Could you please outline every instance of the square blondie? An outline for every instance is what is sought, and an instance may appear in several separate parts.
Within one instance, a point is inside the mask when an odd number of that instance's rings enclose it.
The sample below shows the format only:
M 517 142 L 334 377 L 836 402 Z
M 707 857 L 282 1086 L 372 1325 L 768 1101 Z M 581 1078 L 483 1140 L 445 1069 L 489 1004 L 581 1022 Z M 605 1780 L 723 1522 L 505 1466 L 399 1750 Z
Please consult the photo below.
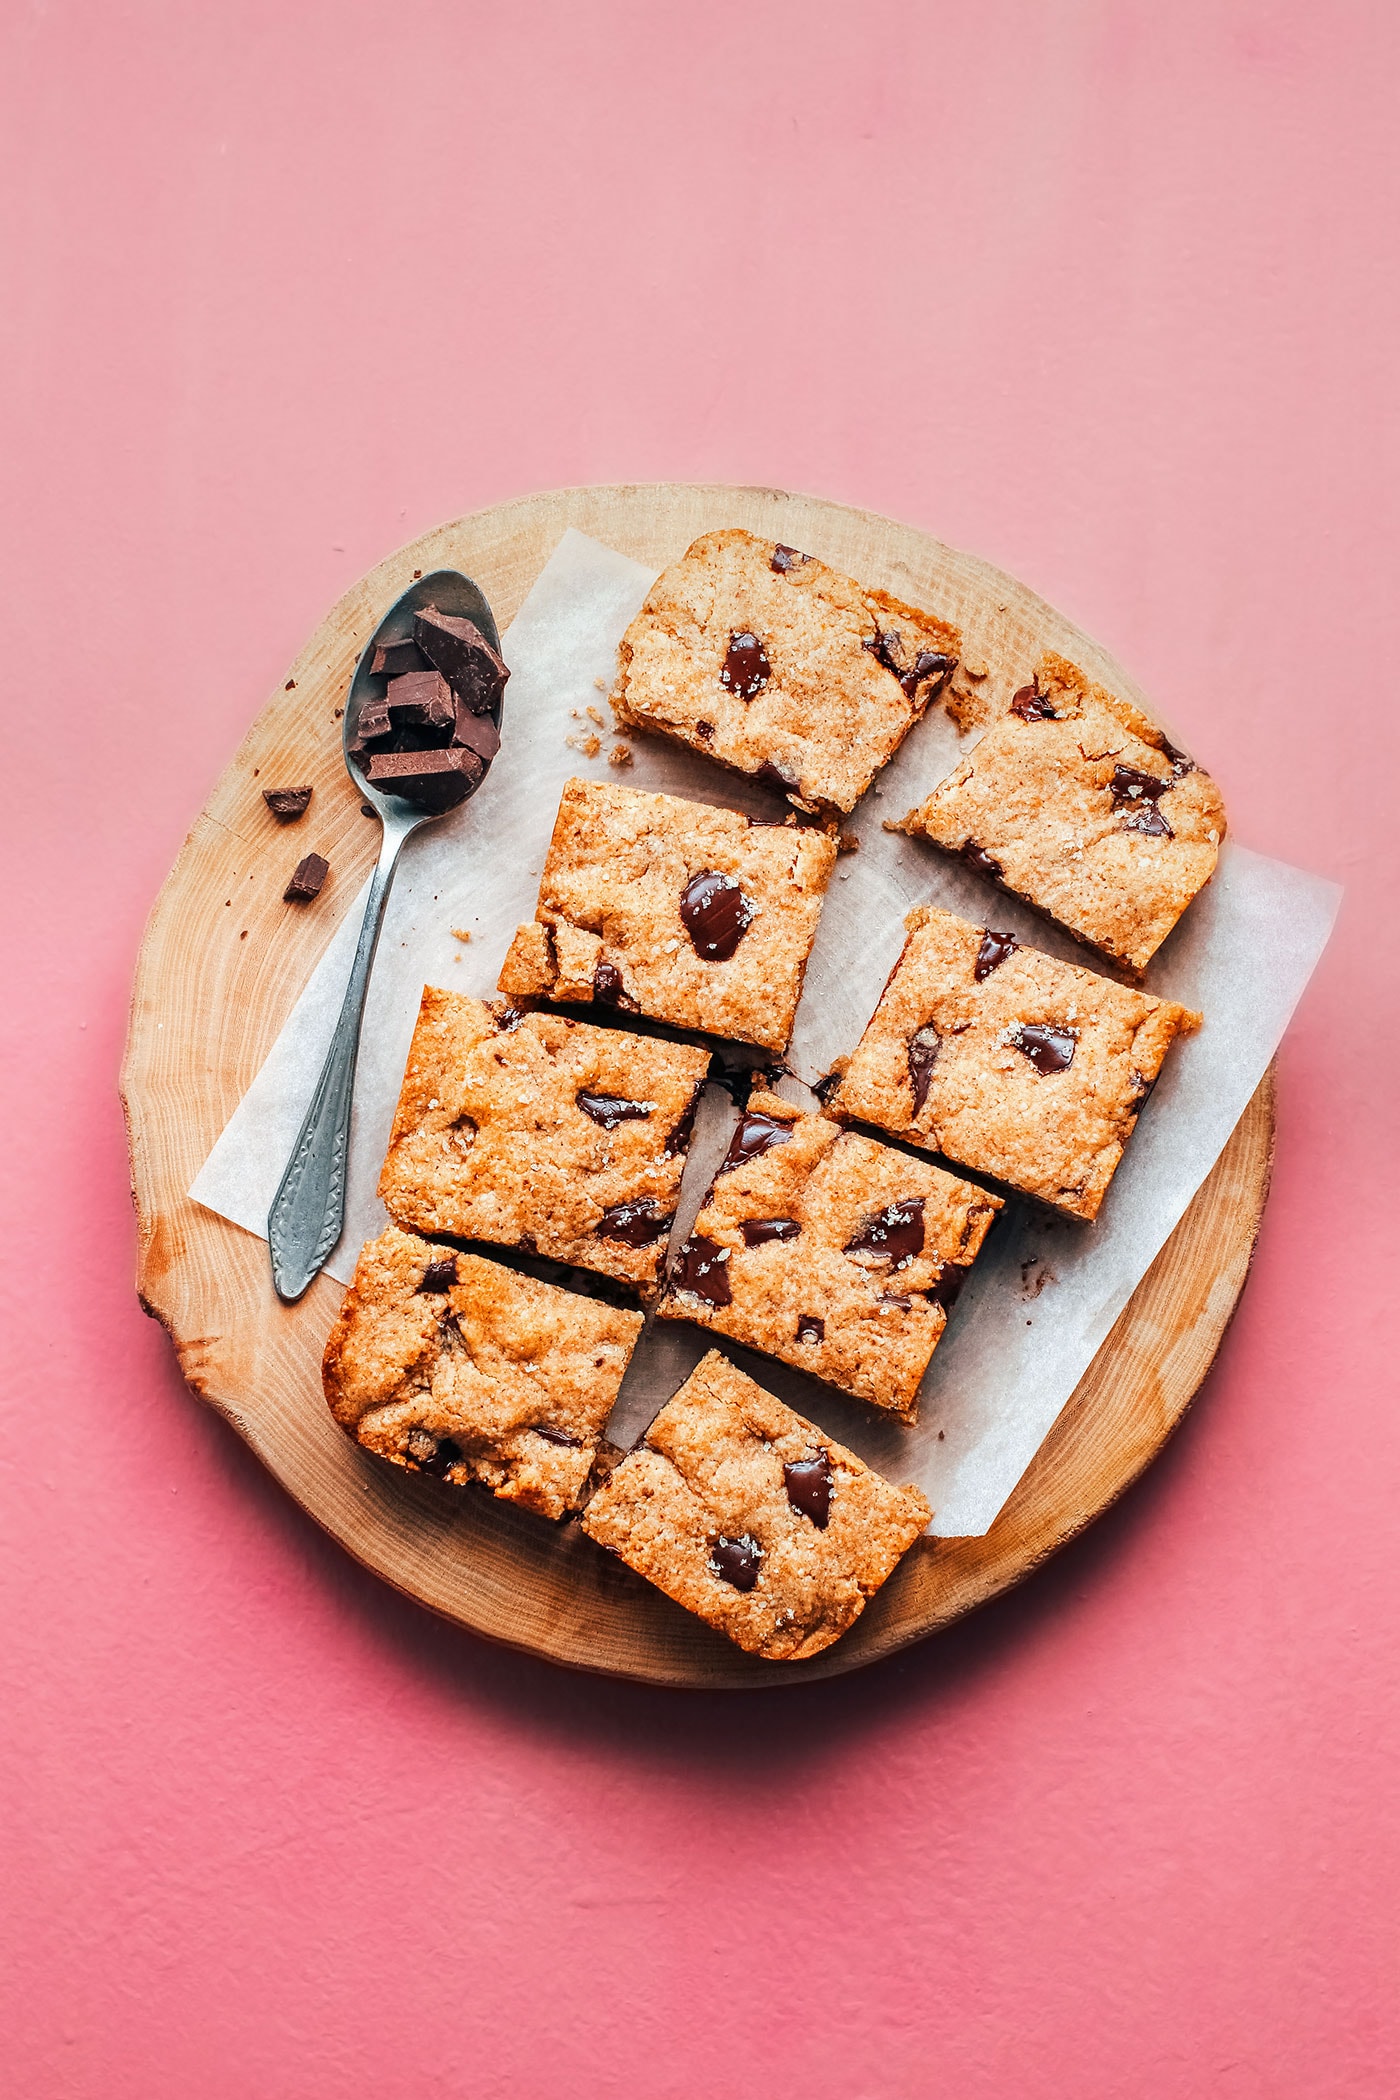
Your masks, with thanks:
M 674 1025 L 781 1051 L 786 1047 L 837 846 L 826 833 L 796 826 L 756 824 L 735 812 L 673 797 L 574 779 L 565 786 L 544 867 L 535 922 L 518 929 L 497 983 L 508 996 L 616 1005 Z
M 832 1113 L 859 1119 L 1008 1184 L 1078 1219 L 1095 1218 L 1137 1118 L 1175 1038 L 1199 1026 L 1201 1017 L 1175 1002 L 1143 994 L 932 907 L 919 907 L 906 917 L 907 942 L 860 1043 L 826 1105 Z
M 593 1270 L 645 1289 L 658 1279 L 692 1128 L 694 1108 L 710 1062 L 704 1050 L 589 1025 L 554 1013 L 530 1013 L 429 986 L 424 991 L 378 1192 L 396 1223 L 418 1231 L 500 1243 Z
M 754 1092 L 736 1128 L 727 1155 L 673 1264 L 659 1316 L 692 1321 L 797 1367 L 881 1408 L 915 1420 L 919 1384 L 1001 1200 L 935 1167 L 765 1092 Z
M 364 1248 L 323 1358 L 323 1386 L 334 1418 L 361 1446 L 392 1463 L 461 1485 L 472 1480 L 542 1516 L 558 1520 L 576 1504 L 592 1469 L 598 1444 L 642 1325 L 641 1316 L 514 1273 L 489 1259 L 446 1249 L 392 1227 Z
M 775 1660 L 800 1660 L 827 1648 L 849 1628 L 928 1523 L 932 1511 L 917 1487 L 895 1487 L 712 1350 L 652 1422 L 643 1442 L 619 1463 L 587 1504 L 580 1521 L 585 1532 L 682 1605 L 749 1652 Z
M 732 528 L 704 535 L 658 579 L 620 644 L 618 681 L 611 700 L 622 726 L 661 733 L 739 772 L 764 780 L 802 808 L 850 811 L 954 669 L 962 645 L 958 629 L 935 616 L 860 584 L 796 550 Z
M 900 826 L 961 857 L 1091 946 L 1139 974 L 1215 869 L 1226 820 L 1218 787 L 1133 706 L 1095 684 L 1065 659 L 1047 654 L 1035 675 L 962 762 Z

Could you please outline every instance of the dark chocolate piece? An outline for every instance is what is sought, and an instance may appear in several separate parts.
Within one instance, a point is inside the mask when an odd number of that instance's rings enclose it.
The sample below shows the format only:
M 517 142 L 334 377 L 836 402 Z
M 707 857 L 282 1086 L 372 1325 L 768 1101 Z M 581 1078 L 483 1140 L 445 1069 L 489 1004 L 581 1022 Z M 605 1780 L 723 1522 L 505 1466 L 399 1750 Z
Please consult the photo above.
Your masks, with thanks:
M 711 740 L 715 732 L 715 725 L 710 721 L 701 719 L 696 721 L 695 728 L 697 735 L 706 740 Z
M 425 1270 L 422 1280 L 417 1288 L 419 1293 L 435 1293 L 448 1291 L 458 1280 L 456 1255 L 452 1254 L 432 1261 Z
M 298 864 L 284 893 L 284 901 L 302 903 L 313 901 L 319 896 L 330 871 L 328 860 L 318 854 L 313 853 L 304 857 Z
M 428 661 L 443 675 L 471 712 L 481 714 L 495 711 L 510 671 L 473 622 L 443 614 L 428 606 L 414 617 L 414 640 Z
M 650 1245 L 669 1231 L 673 1214 L 663 1214 L 652 1199 L 639 1199 L 619 1203 L 604 1210 L 595 1229 L 595 1235 L 635 1248 Z
M 974 967 L 975 980 L 980 983 L 1005 961 L 1020 945 L 1013 936 L 989 928 L 984 931 Z
M 1175 837 L 1172 829 L 1158 807 L 1158 798 L 1176 784 L 1176 775 L 1166 779 L 1116 763 L 1109 786 L 1115 809 L 1130 811 L 1126 827 L 1151 836 Z
M 760 638 L 752 632 L 731 633 L 725 660 L 719 675 L 720 682 L 735 696 L 747 701 L 763 689 L 771 675 L 771 667 Z
M 698 956 L 705 960 L 724 961 L 732 957 L 755 914 L 738 881 L 731 875 L 708 870 L 693 876 L 682 895 L 678 912 Z
M 699 1235 L 683 1241 L 672 1277 L 673 1287 L 697 1296 L 717 1310 L 733 1302 L 728 1273 L 728 1252 L 707 1236 Z
M 1046 1024 L 1017 1024 L 1010 1032 L 1009 1041 L 1024 1054 L 1040 1075 L 1049 1077 L 1068 1068 L 1072 1061 L 1077 1040 L 1076 1032 Z
M 556 1445 L 573 1448 L 581 1448 L 580 1440 L 548 1424 L 537 1423 L 530 1426 L 536 1435 Z
M 1045 697 L 1041 695 L 1034 682 L 1016 691 L 1011 703 L 1011 711 L 1027 722 L 1058 719 L 1055 709 Z
M 927 1293 L 930 1301 L 944 1308 L 945 1312 L 950 1312 L 961 1293 L 969 1272 L 966 1267 L 949 1262 L 943 1264 L 933 1289 Z
M 763 1558 L 762 1550 L 752 1536 L 746 1533 L 734 1539 L 720 1534 L 712 1547 L 709 1564 L 713 1572 L 742 1592 L 752 1591 L 757 1581 Z
M 736 1108 L 745 1109 L 754 1087 L 772 1088 L 789 1070 L 784 1063 L 742 1062 L 723 1049 L 713 1053 L 708 1078 L 728 1093 Z
M 959 850 L 960 856 L 966 863 L 977 871 L 995 880 L 1001 881 L 1003 871 L 999 863 L 988 853 L 972 841 L 968 841 Z
M 593 997 L 596 1002 L 623 1008 L 635 1009 L 636 1003 L 626 992 L 620 971 L 609 961 L 600 958 L 595 967 L 593 979 Z
M 309 805 L 313 790 L 309 787 L 278 790 L 263 790 L 263 798 L 270 811 L 280 823 L 295 821 L 304 815 Z
M 370 668 L 372 673 L 394 678 L 427 670 L 429 665 L 411 638 L 394 641 L 386 641 L 375 646 Z
M 888 1257 L 897 1270 L 922 1252 L 925 1237 L 924 1218 L 924 1199 L 904 1199 L 890 1204 L 868 1219 L 844 1249 L 848 1254 L 865 1253 Z
M 450 1437 L 438 1438 L 420 1425 L 411 1431 L 407 1440 L 407 1453 L 419 1470 L 438 1477 L 445 1477 L 453 1465 L 462 1463 L 464 1455 L 460 1445 Z
M 361 752 L 380 739 L 390 735 L 393 727 L 389 714 L 387 701 L 384 697 L 370 696 L 363 701 L 357 714 L 351 748 L 353 752 Z
M 489 716 L 473 714 L 461 700 L 454 700 L 455 717 L 450 741 L 452 745 L 464 747 L 474 752 L 488 766 L 500 748 L 500 733 Z
M 824 1530 L 828 1525 L 833 1482 L 828 1455 L 824 1454 L 784 1464 L 783 1471 L 787 1497 L 793 1508 L 810 1519 L 817 1528 Z
M 810 557 L 789 546 L 778 542 L 770 559 L 770 567 L 775 573 L 784 574 L 794 567 L 806 563 Z
M 396 677 L 389 682 L 386 697 L 391 722 L 396 727 L 410 726 L 433 731 L 449 731 L 455 722 L 456 706 L 452 690 L 437 670 L 428 670 Z
M 1178 750 L 1163 736 L 1161 748 L 1171 763 L 1174 776 L 1179 778 L 1196 769 L 1195 762 L 1190 756 Z
M 614 1097 L 581 1090 L 575 1096 L 577 1107 L 586 1115 L 610 1132 L 622 1121 L 645 1119 L 651 1115 L 657 1105 L 653 1102 L 643 1102 L 620 1097 Z
M 812 1084 L 811 1091 L 824 1108 L 831 1096 L 839 1087 L 844 1076 L 841 1071 L 834 1069 L 821 1076 Z
M 897 1310 L 909 1310 L 913 1302 L 911 1297 L 894 1293 L 885 1292 L 880 1294 L 878 1304 Z
M 824 1318 L 807 1313 L 799 1314 L 796 1333 L 796 1338 L 799 1343 L 815 1342 L 820 1344 L 824 1339 L 825 1327 Z
M 931 1024 L 926 1024 L 915 1031 L 910 1039 L 906 1054 L 907 1064 L 913 1095 L 913 1109 L 915 1118 L 920 1114 L 925 1103 L 931 1082 L 931 1074 L 941 1048 L 941 1037 Z
M 371 756 L 365 770 L 368 783 L 386 794 L 397 796 L 434 813 L 444 812 L 463 803 L 483 776 L 484 768 L 476 754 L 459 747 L 440 749 L 377 753 Z
M 789 1142 L 793 1134 L 792 1125 L 758 1111 L 746 1112 L 735 1130 L 727 1152 L 717 1171 L 717 1175 L 729 1171 L 779 1145 Z
M 899 630 L 879 631 L 874 638 L 865 640 L 862 646 L 896 677 L 907 699 L 913 702 L 922 683 L 931 678 L 941 684 L 956 666 L 956 658 L 929 652 L 919 652 L 911 666 L 906 664 L 902 634 Z
M 797 1221 L 787 1218 L 773 1218 L 761 1220 L 744 1220 L 741 1224 L 741 1230 L 746 1246 L 751 1248 L 772 1242 L 786 1242 L 800 1236 L 801 1226 Z
M 687 1152 L 692 1138 L 699 1102 L 705 1083 L 703 1079 L 695 1088 L 689 1104 L 669 1133 L 664 1148 L 665 1157 L 677 1157 Z

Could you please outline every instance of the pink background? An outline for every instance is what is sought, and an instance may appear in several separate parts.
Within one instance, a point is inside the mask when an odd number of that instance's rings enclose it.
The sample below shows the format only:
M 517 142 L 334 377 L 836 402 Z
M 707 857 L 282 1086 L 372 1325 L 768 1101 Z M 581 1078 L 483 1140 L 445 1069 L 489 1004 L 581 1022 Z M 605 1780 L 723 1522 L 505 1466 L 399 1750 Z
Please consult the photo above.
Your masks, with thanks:
M 1394 6 L 1203 0 L 594 1 L 287 0 L 11 0 L 0 32 L 6 749 L 4 1379 L 3 2025 L 6 2088 L 29 2096 L 578 2096 L 1269 2096 L 1388 2096 L 1400 2081 L 1395 1988 L 1397 1902 L 1396 957 L 1397 60 Z M 1194 1415 L 1140 1489 L 1035 1583 L 950 1635 L 861 1678 L 738 1699 L 669 1696 L 561 1675 L 439 1625 L 347 1562 L 183 1389 L 164 1337 L 138 1313 L 116 1077 L 134 952 L 153 895 L 216 774 L 325 607 L 386 550 L 444 517 L 545 485 L 673 476 L 802 487 L 904 517 L 1012 568 L 1123 656 L 1221 778 L 1241 840 L 1346 881 L 1353 897 L 1282 1055 L 1279 1160 L 1251 1287 Z

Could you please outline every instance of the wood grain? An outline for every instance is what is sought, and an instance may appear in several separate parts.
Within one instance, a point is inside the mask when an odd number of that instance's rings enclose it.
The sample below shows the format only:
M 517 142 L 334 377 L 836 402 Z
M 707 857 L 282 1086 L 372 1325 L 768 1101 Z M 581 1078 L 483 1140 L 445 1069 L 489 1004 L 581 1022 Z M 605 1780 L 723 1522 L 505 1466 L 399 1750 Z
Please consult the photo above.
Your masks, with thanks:
M 1055 648 L 1151 711 L 1145 695 L 1104 651 L 1012 578 L 909 527 L 833 504 L 769 489 L 668 485 L 572 489 L 530 497 L 447 524 L 390 557 L 344 597 L 321 625 L 251 729 L 196 823 L 155 904 L 139 958 L 122 1083 L 140 1238 L 138 1287 L 144 1308 L 168 1328 L 190 1386 L 222 1413 L 299 1503 L 365 1565 L 436 1611 L 486 1636 L 574 1667 L 679 1686 L 750 1687 L 846 1672 L 922 1637 L 1016 1583 L 1112 1503 L 1161 1449 L 1206 1374 L 1243 1286 L 1268 1186 L 1274 1125 L 1272 1073 L 1260 1087 L 1210 1176 L 1122 1316 L 997 1522 L 984 1538 L 920 1542 L 849 1635 L 812 1662 L 784 1667 L 746 1657 L 567 1527 L 555 1530 L 482 1494 L 458 1493 L 374 1463 L 335 1427 L 321 1397 L 319 1359 L 342 1289 L 323 1275 L 294 1307 L 275 1300 L 264 1243 L 189 1201 L 185 1191 L 261 1063 L 376 854 L 380 827 L 365 819 L 340 759 L 340 711 L 358 653 L 384 608 L 420 571 L 457 566 L 480 582 L 505 628 L 563 530 L 571 525 L 659 568 L 705 529 L 743 524 L 957 620 L 995 698 L 1009 692 L 1042 649 Z M 334 873 L 318 905 L 308 910 L 281 901 L 291 866 L 312 848 L 329 858 Z M 262 788 L 309 783 L 316 789 L 310 818 L 284 831 L 264 808 Z

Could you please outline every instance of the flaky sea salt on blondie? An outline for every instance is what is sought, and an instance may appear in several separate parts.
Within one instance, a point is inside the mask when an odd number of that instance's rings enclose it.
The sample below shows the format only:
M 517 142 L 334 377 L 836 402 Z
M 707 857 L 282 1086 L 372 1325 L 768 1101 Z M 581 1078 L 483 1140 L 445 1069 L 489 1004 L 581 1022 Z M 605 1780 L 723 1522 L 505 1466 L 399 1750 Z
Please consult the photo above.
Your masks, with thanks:
M 1002 1200 L 941 1170 L 765 1092 L 753 1093 L 694 1225 L 674 1261 L 660 1316 L 696 1322 L 804 1370 L 869 1402 L 914 1420 L 918 1388 L 960 1288 Z
M 658 579 L 622 641 L 613 703 L 622 725 L 667 735 L 737 771 L 765 780 L 801 807 L 850 811 L 954 668 L 962 645 L 958 630 L 939 618 L 853 581 L 799 551 L 734 528 L 704 535 Z
M 702 1050 L 593 1026 L 553 1013 L 522 1013 L 505 1004 L 426 987 L 378 1191 L 395 1222 L 419 1231 L 512 1245 L 647 1288 L 658 1278 L 709 1054 Z
M 895 1487 L 712 1351 L 653 1421 L 643 1442 L 614 1468 L 582 1512 L 582 1529 L 671 1597 L 751 1653 L 777 1660 L 801 1660 L 829 1646 L 849 1628 L 929 1522 L 930 1506 L 916 1487 Z
M 1150 997 L 929 906 L 907 916 L 908 939 L 865 1033 L 828 1105 L 831 1112 L 869 1122 L 1085 1220 L 1095 1218 L 1140 1111 L 1174 1039 L 1200 1025 L 1200 1016 L 1169 1000 Z
M 339 1424 L 366 1449 L 398 1465 L 462 1485 L 472 1481 L 547 1518 L 561 1518 L 578 1501 L 642 1324 L 641 1316 L 511 1272 L 494 1261 L 436 1246 L 392 1226 L 364 1248 L 324 1355 L 323 1380 L 328 1403 Z
M 963 762 L 905 819 L 901 828 L 954 852 L 1079 938 L 1139 973 L 1215 870 L 1226 821 L 1222 799 L 1212 779 L 1166 741 L 1161 731 L 1129 703 L 1095 684 L 1066 659 L 1047 653 L 1034 676 Z
M 735 812 L 674 797 L 575 780 L 566 783 L 544 867 L 535 922 L 519 928 L 497 982 L 507 996 L 605 1004 L 637 1011 L 661 1021 L 780 1051 L 786 1047 L 837 846 L 821 831 L 793 826 L 755 824 Z

